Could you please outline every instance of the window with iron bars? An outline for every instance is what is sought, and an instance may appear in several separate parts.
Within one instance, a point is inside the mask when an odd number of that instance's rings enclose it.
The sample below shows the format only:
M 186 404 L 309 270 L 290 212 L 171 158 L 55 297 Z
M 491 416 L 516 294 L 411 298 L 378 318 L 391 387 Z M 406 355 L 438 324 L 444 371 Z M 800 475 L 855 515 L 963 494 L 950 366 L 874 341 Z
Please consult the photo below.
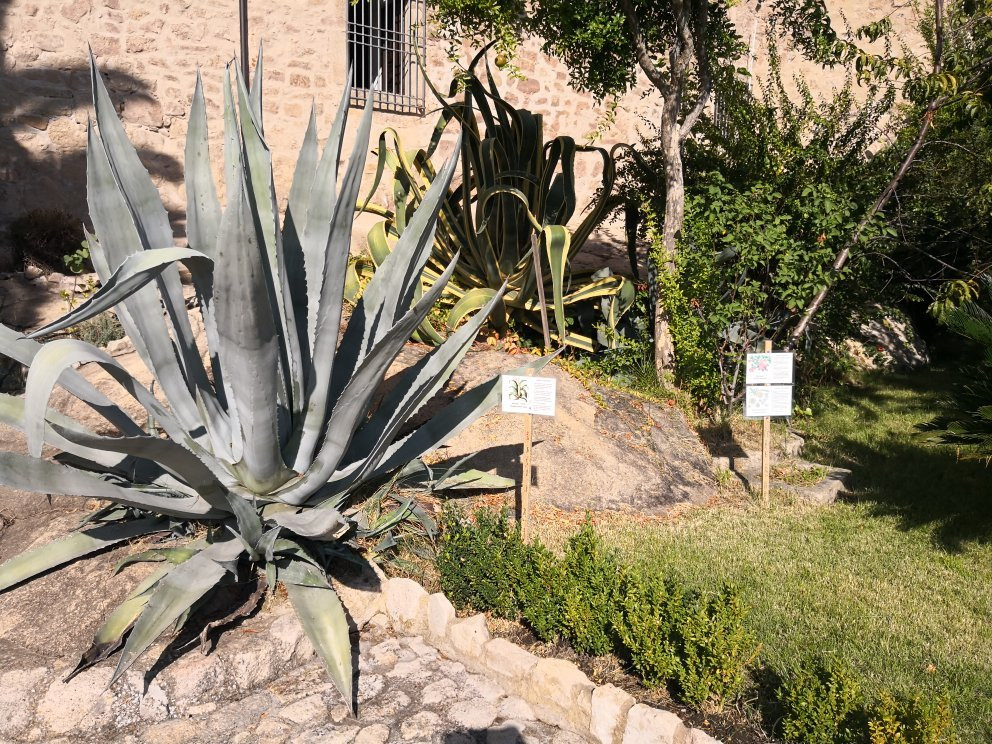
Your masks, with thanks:
M 425 110 L 426 84 L 418 60 L 424 60 L 426 52 L 425 40 L 427 27 L 426 0 L 346 0 L 348 4 L 348 37 L 349 59 L 352 71 L 352 103 L 363 104 L 372 95 L 374 108 L 390 112 L 423 114 Z M 376 77 L 380 78 L 378 91 L 374 89 Z

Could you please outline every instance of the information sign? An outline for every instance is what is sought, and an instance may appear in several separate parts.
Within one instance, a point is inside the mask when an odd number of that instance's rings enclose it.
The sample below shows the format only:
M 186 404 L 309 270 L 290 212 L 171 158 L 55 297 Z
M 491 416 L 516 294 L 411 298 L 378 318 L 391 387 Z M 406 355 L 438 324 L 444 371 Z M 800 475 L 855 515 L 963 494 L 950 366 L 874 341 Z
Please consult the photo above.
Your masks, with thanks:
M 763 353 L 748 353 L 746 359 L 746 366 L 745 385 L 773 384 L 791 384 L 793 380 L 793 369 L 794 355 L 790 352 L 767 352 Z
M 556 408 L 556 378 L 512 375 L 503 375 L 501 379 L 502 383 L 502 403 L 501 408 L 504 413 L 516 413 L 554 416 Z
M 754 386 L 748 385 L 746 389 L 745 406 L 745 417 L 792 416 L 792 385 L 778 385 Z

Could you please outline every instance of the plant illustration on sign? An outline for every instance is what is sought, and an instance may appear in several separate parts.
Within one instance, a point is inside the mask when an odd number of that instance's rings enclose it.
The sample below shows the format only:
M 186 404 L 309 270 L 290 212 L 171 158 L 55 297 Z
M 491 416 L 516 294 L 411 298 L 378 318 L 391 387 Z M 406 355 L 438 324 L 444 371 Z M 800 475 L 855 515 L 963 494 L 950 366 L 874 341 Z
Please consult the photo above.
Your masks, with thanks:
M 526 381 L 517 380 L 513 380 L 511 386 L 510 398 L 515 401 L 519 401 L 526 402 L 528 399 L 528 387 Z

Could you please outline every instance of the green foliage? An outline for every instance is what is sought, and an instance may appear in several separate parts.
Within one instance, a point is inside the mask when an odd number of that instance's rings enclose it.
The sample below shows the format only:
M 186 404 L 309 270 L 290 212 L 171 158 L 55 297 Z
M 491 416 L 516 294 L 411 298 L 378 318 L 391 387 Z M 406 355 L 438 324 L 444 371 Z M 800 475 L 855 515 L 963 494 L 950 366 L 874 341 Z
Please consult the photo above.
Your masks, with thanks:
M 926 438 L 940 443 L 955 445 L 961 448 L 959 455 L 962 459 L 976 459 L 988 461 L 992 458 L 992 315 L 986 310 L 992 285 L 987 284 L 985 294 L 976 301 L 967 301 L 946 314 L 944 322 L 948 328 L 973 342 L 977 348 L 977 360 L 969 366 L 965 382 L 959 382 L 946 403 L 948 410 L 926 426 Z
M 860 684 L 852 673 L 843 666 L 819 664 L 815 666 L 804 666 L 789 674 L 783 681 L 777 692 L 784 714 L 780 724 L 781 732 L 787 741 L 799 744 L 855 744 L 864 739 L 865 723 L 863 716 L 864 703 Z
M 798 744 L 948 744 L 957 741 L 953 728 L 951 708 L 945 696 L 925 700 L 920 696 L 904 699 L 883 690 L 873 701 L 868 701 L 859 682 L 849 669 L 837 664 L 820 664 L 803 666 L 789 674 L 778 689 L 778 697 L 784 713 L 779 728 L 787 742 Z
M 544 641 L 555 642 L 561 639 L 567 632 L 564 604 L 564 592 L 566 584 L 563 567 L 559 559 L 539 542 L 535 541 L 528 546 L 529 550 L 527 568 L 521 580 L 519 595 L 522 619 L 538 638 Z
M 636 673 L 649 688 L 667 684 L 678 676 L 681 664 L 677 630 L 685 603 L 685 593 L 678 585 L 659 576 L 650 576 L 624 572 L 619 590 L 614 622 L 615 632 Z
M 744 628 L 745 611 L 737 594 L 728 588 L 713 596 L 691 593 L 661 577 L 628 576 L 614 552 L 605 549 L 590 522 L 571 538 L 560 560 L 538 542 L 528 545 L 521 541 L 519 531 L 509 523 L 507 513 L 481 509 L 472 521 L 450 506 L 445 512 L 437 566 L 444 591 L 457 607 L 491 612 L 502 617 L 520 617 L 542 641 L 566 641 L 579 652 L 594 655 L 614 653 L 630 660 L 631 665 L 647 686 L 674 684 L 685 701 L 697 707 L 720 707 L 739 696 L 757 649 L 752 636 Z
M 74 274 L 81 274 L 89 263 L 90 256 L 89 249 L 89 245 L 87 241 L 83 241 L 78 249 L 70 253 L 63 255 L 63 261 L 67 269 Z
M 529 567 L 528 548 L 521 541 L 519 529 L 510 523 L 506 508 L 498 512 L 487 509 L 476 510 L 471 520 L 455 505 L 445 504 L 442 520 L 442 534 L 436 560 L 442 589 L 456 608 L 489 611 L 499 617 L 516 618 L 520 610 L 519 591 Z
M 574 138 L 562 135 L 545 142 L 542 115 L 514 107 L 501 97 L 491 74 L 485 83 L 475 72 L 484 59 L 484 49 L 451 85 L 447 97 L 430 85 L 443 109 L 429 145 L 409 153 L 393 129 L 380 135 L 378 150 L 380 172 L 392 173 L 393 209 L 367 203 L 363 208 L 386 218 L 368 233 L 369 252 L 376 266 L 382 263 L 405 231 L 437 169 L 432 159 L 445 129 L 455 123 L 466 133 L 461 143 L 462 179 L 446 194 L 432 252 L 422 279 L 429 287 L 459 251 L 461 259 L 442 299 L 448 309 L 447 328 L 456 328 L 466 314 L 489 302 L 505 283 L 506 292 L 488 321 L 495 329 L 504 330 L 511 316 L 533 329 L 541 330 L 539 291 L 534 256 L 536 250 L 541 266 L 541 289 L 553 314 L 549 321 L 550 331 L 559 342 L 592 351 L 597 342 L 596 325 L 605 326 L 598 343 L 610 343 L 610 336 L 633 301 L 634 287 L 626 278 L 612 275 L 608 268 L 587 272 L 571 272 L 568 265 L 597 225 L 616 204 L 614 195 L 615 167 L 612 151 L 576 143 Z M 565 227 L 577 212 L 575 158 L 583 153 L 601 162 L 602 176 L 599 190 L 574 231 Z M 418 329 L 420 340 L 438 342 L 443 335 L 427 322 Z
M 69 332 L 71 336 L 96 347 L 104 347 L 111 342 L 122 338 L 126 335 L 124 328 L 113 312 L 106 312 L 86 320 L 71 328 Z
M 620 568 L 617 557 L 603 547 L 591 524 L 588 520 L 581 530 L 569 540 L 562 562 L 562 587 L 559 593 L 562 601 L 564 636 L 578 652 L 594 655 L 604 655 L 610 653 L 616 646 L 612 624 L 612 618 L 616 601 Z
M 953 727 L 951 708 L 945 696 L 936 700 L 926 701 L 917 696 L 907 700 L 899 699 L 887 692 L 883 692 L 873 710 L 868 725 L 870 744 L 948 744 L 957 740 Z
M 772 39 L 769 77 L 756 98 L 741 82 L 727 86 L 721 93 L 718 119 L 703 117 L 696 137 L 686 143 L 686 214 L 678 256 L 666 254 L 661 233 L 665 191 L 654 177 L 660 145 L 652 140 L 645 143 L 645 162 L 626 169 L 627 197 L 642 206 L 642 234 L 651 242 L 653 262 L 662 269 L 656 279 L 660 300 L 668 316 L 676 351 L 676 375 L 681 385 L 705 404 L 731 408 L 743 395 L 742 359 L 762 338 L 783 338 L 806 305 L 832 277 L 833 260 L 875 194 L 879 175 L 869 168 L 869 147 L 878 136 L 877 121 L 893 102 L 890 88 L 871 87 L 868 102 L 857 101 L 851 79 L 827 101 L 818 101 L 800 78 L 797 101 L 786 91 Z M 816 330 L 821 336 L 811 351 L 828 348 L 827 340 L 842 337 L 852 328 L 851 307 L 862 296 L 869 297 L 877 279 L 873 262 L 862 260 L 844 269 Z M 888 230 L 877 220 L 863 234 L 863 244 L 882 239 Z
M 98 237 L 86 238 L 102 286 L 78 308 L 27 336 L 0 325 L 0 352 L 29 368 L 25 398 L 0 395 L 0 421 L 24 432 L 29 453 L 0 452 L 0 481 L 7 487 L 110 501 L 83 528 L 49 545 L 34 548 L 0 565 L 0 591 L 125 539 L 162 531 L 204 535 L 190 543 L 108 617 L 76 671 L 98 663 L 124 644 L 111 685 L 169 628 L 180 628 L 217 586 L 264 574 L 268 587 L 284 586 L 307 634 L 349 706 L 354 701 L 348 619 L 328 576 L 350 552 L 350 537 L 384 536 L 413 510 L 405 503 L 361 523 L 356 495 L 436 446 L 498 402 L 498 376 L 463 394 L 417 425 L 413 417 L 443 387 L 467 351 L 499 294 L 425 359 L 386 381 L 387 373 L 413 331 L 425 320 L 455 267 L 451 264 L 426 293 L 419 284 L 436 218 L 454 171 L 455 159 L 440 169 L 400 241 L 369 282 L 341 334 L 342 304 L 354 213 L 367 154 L 373 108 L 368 103 L 338 187 L 349 87 L 321 154 L 312 110 L 283 220 L 274 188 L 272 156 L 262 133 L 261 58 L 250 90 L 232 62 L 223 89 L 227 208 L 220 205 L 211 173 L 204 94 L 199 78 L 193 95 L 186 150 L 187 248 L 174 247 L 167 211 L 128 138 L 94 63 L 91 67 L 96 125 L 90 129 L 87 153 L 90 216 Z M 112 308 L 154 379 L 153 394 L 104 351 L 78 339 L 35 340 L 99 317 Z M 143 427 L 73 369 L 75 364 L 92 362 L 103 368 L 139 403 L 161 432 Z M 60 385 L 104 417 L 121 435 L 103 436 L 47 407 L 54 386 Z M 193 334 L 176 262 L 190 270 L 205 331 L 205 349 Z M 436 480 L 428 468 L 432 488 L 466 482 L 454 469 Z M 42 458 L 45 444 L 62 451 L 53 461 Z M 518 374 L 544 365 L 544 358 L 519 369 Z
M 681 660 L 678 669 L 677 680 L 683 699 L 698 708 L 708 704 L 718 709 L 740 696 L 747 679 L 747 672 L 759 652 L 752 632 L 746 628 L 746 609 L 737 592 L 726 586 L 717 594 L 710 597 L 695 597 L 689 602 L 678 628 Z
M 36 209 L 23 214 L 12 221 L 9 227 L 9 233 L 15 256 L 15 266 L 20 269 L 32 264 L 51 272 L 63 269 L 65 254 L 78 254 L 80 245 L 84 237 L 83 228 L 80 220 L 64 211 L 57 209 Z M 92 270 L 91 266 L 84 256 L 79 266 Z

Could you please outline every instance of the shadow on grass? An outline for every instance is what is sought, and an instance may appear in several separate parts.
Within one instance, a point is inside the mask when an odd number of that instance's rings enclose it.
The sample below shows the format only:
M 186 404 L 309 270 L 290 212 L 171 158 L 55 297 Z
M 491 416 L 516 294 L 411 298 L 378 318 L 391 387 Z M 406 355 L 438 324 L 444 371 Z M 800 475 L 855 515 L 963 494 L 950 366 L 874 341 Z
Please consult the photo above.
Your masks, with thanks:
M 830 420 L 816 430 L 807 453 L 818 459 L 853 470 L 844 501 L 866 505 L 873 514 L 897 517 L 902 529 L 929 529 L 935 546 L 956 552 L 971 542 L 988 542 L 992 536 L 992 470 L 980 462 L 959 460 L 953 447 L 934 445 L 923 440 L 921 427 L 943 412 L 943 401 L 959 376 L 952 370 L 934 370 L 913 375 L 879 375 L 866 378 L 863 384 L 831 391 L 826 402 L 836 409 L 827 415 Z

